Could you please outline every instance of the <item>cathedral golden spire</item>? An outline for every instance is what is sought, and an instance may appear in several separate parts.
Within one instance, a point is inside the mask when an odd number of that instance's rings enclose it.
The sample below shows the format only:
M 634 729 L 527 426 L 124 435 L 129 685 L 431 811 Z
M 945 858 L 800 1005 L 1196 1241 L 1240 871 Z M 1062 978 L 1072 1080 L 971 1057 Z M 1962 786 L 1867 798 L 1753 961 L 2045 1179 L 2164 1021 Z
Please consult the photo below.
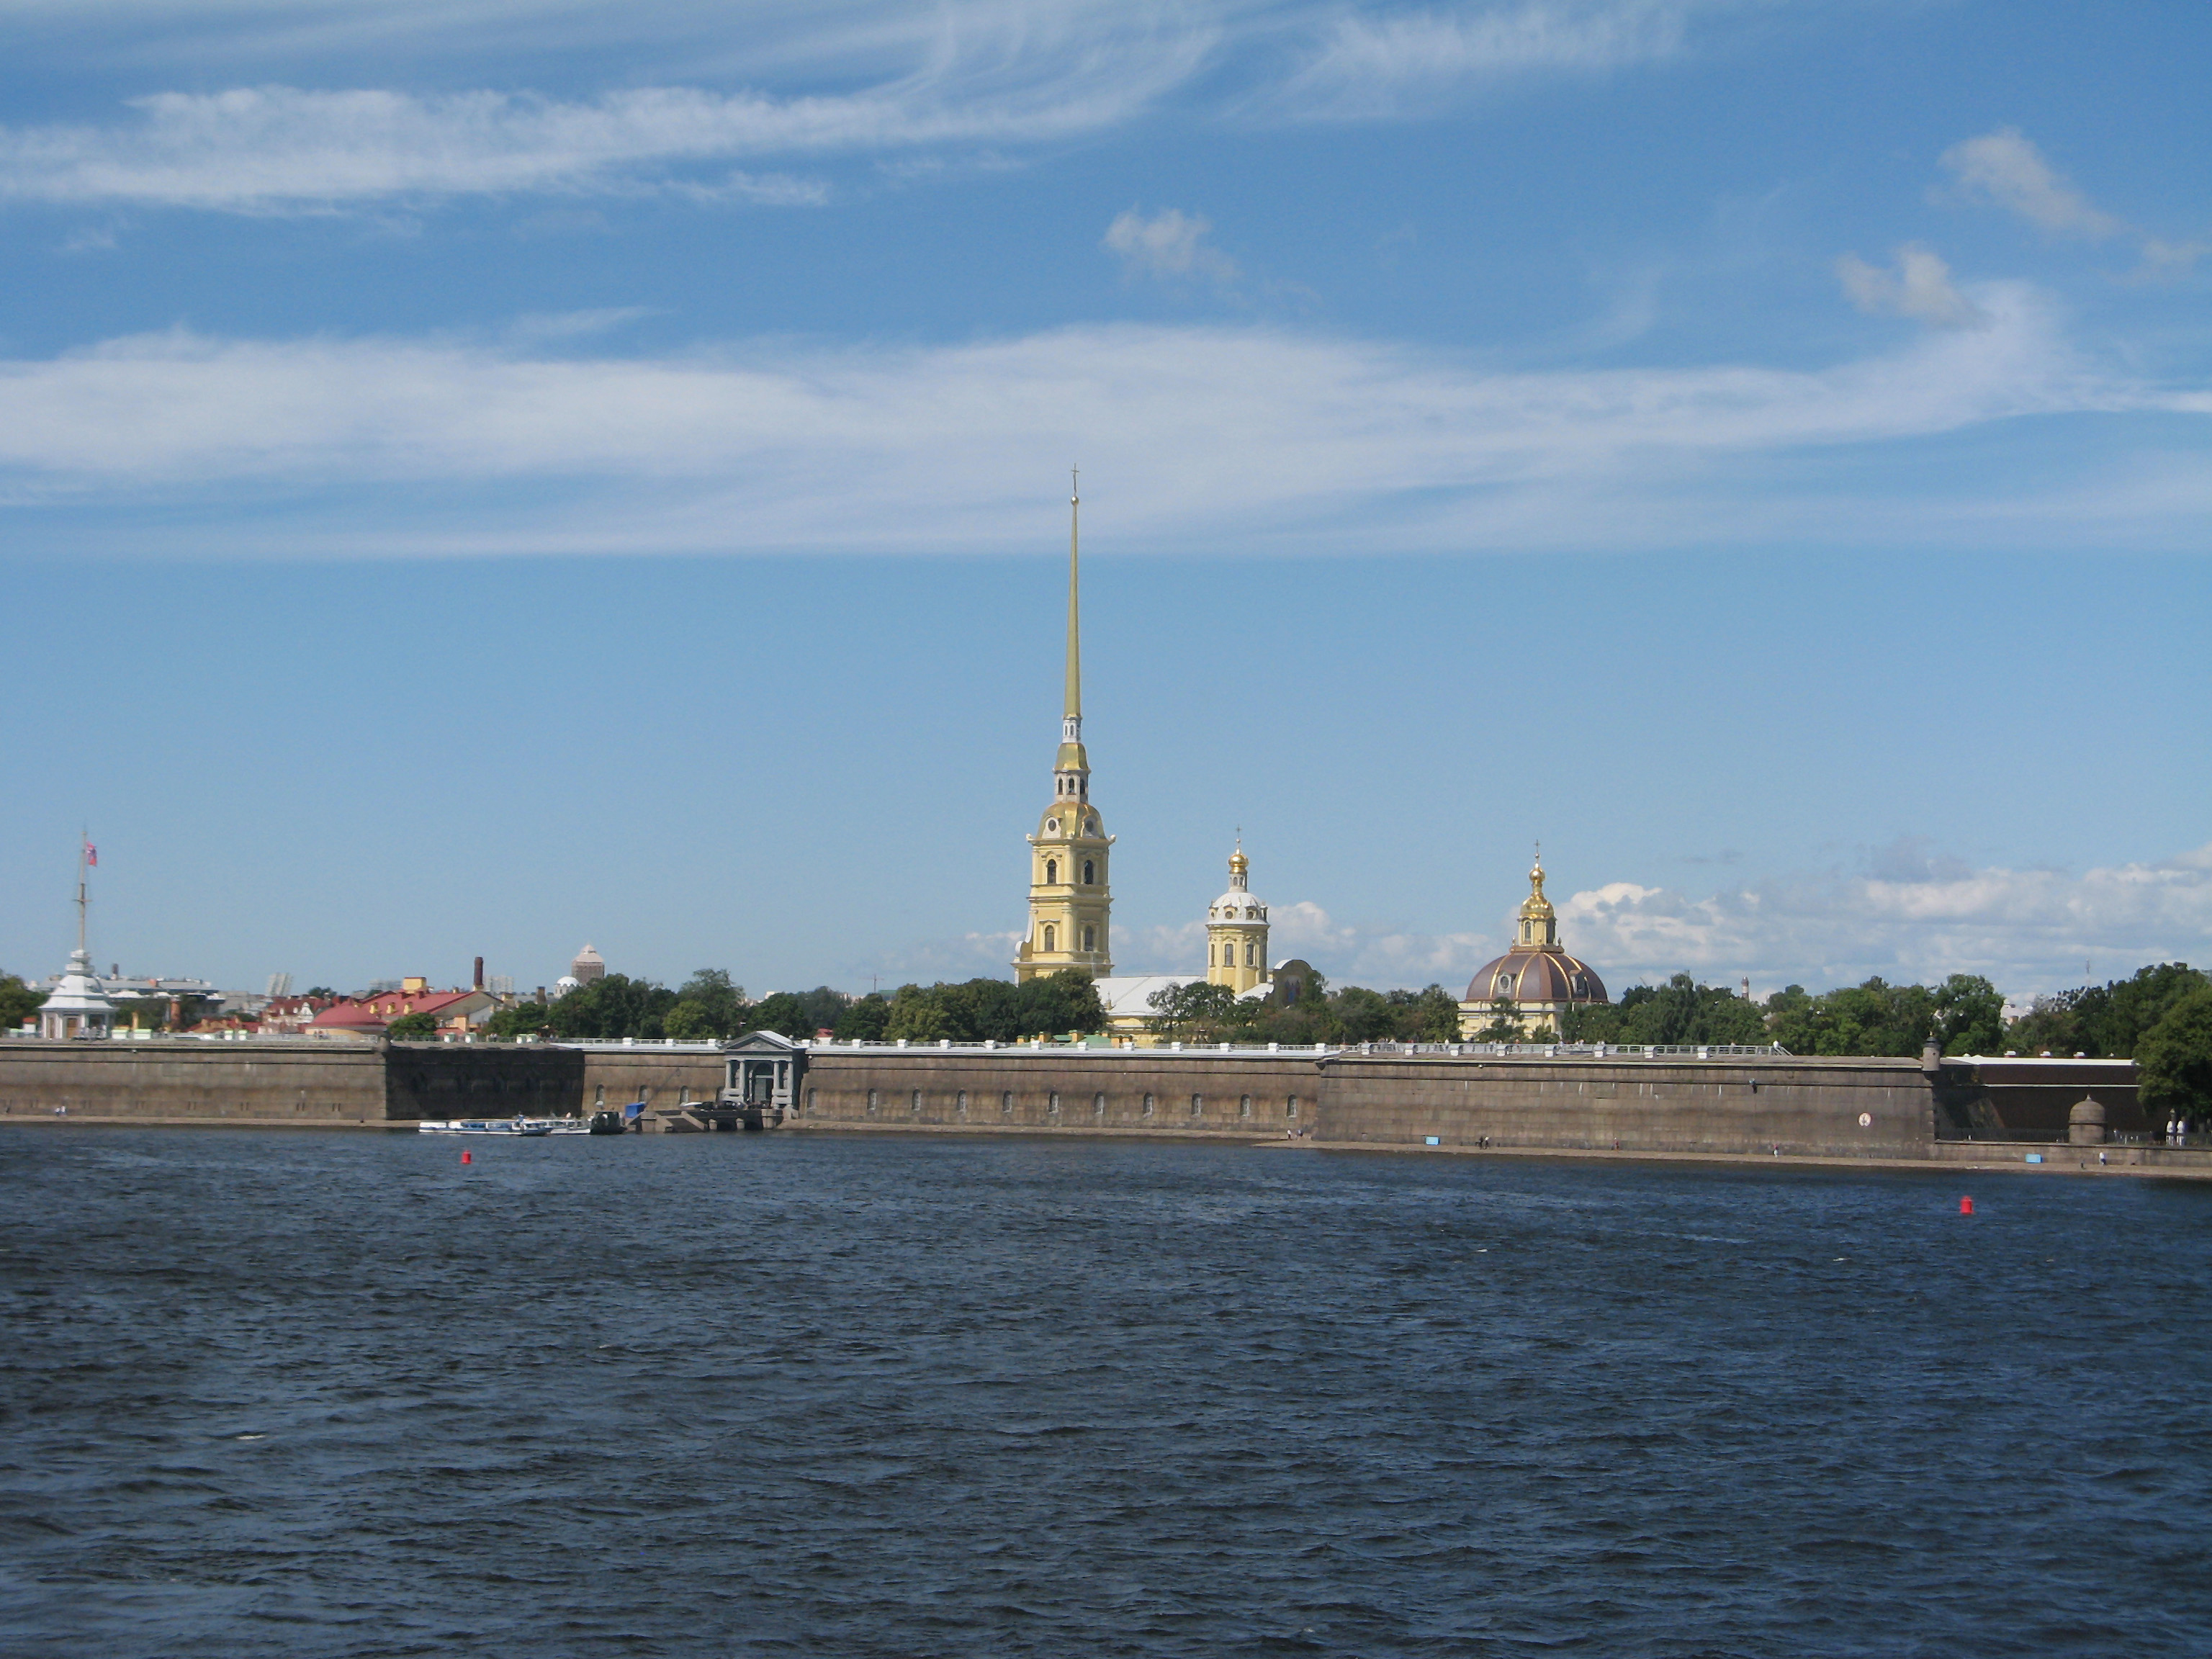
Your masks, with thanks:
M 1081 736 L 1079 633 L 1079 473 L 1071 467 L 1071 532 L 1064 710 L 1061 740 L 1056 757 L 1052 804 L 1040 817 L 1037 833 L 1031 836 L 1030 926 L 1014 963 L 1018 981 L 1071 968 L 1100 977 L 1110 975 L 1109 852 L 1113 843 L 1089 797 L 1090 769 Z

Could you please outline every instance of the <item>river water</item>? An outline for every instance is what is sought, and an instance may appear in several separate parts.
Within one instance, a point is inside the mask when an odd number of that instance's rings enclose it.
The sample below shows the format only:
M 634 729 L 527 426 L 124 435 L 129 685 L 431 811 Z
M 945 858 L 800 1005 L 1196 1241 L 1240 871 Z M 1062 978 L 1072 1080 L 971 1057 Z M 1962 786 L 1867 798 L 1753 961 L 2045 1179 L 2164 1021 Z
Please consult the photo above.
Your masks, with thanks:
M 2212 1650 L 2211 1186 L 2144 1181 L 1365 1155 L 1116 1140 L 796 1134 L 476 1143 L 341 1132 L 0 1129 L 0 1653 L 37 1656 L 675 1655 L 2201 1655 Z

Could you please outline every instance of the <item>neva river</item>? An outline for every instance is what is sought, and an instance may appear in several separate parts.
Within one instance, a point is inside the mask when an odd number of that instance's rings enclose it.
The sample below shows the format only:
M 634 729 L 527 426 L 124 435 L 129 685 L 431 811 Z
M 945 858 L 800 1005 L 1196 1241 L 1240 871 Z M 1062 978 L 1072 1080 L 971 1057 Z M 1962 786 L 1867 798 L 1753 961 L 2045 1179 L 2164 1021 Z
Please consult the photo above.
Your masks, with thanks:
M 2212 1633 L 2212 1184 L 1310 1153 L 1168 1143 L 796 1134 L 476 1143 L 347 1133 L 1 1130 L 0 1652 L 28 1656 L 1340 1656 L 2203 1655 Z

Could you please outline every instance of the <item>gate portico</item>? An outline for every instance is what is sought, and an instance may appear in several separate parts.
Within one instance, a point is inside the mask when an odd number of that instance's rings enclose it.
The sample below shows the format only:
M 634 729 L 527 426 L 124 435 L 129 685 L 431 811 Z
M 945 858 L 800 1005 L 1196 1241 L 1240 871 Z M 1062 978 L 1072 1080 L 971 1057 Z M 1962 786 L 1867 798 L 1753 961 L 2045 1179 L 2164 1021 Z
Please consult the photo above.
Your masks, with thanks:
M 735 1109 L 748 1129 L 778 1126 L 792 1115 L 805 1054 L 799 1045 L 777 1033 L 756 1030 L 725 1046 L 726 1081 L 718 1104 L 725 1109 Z

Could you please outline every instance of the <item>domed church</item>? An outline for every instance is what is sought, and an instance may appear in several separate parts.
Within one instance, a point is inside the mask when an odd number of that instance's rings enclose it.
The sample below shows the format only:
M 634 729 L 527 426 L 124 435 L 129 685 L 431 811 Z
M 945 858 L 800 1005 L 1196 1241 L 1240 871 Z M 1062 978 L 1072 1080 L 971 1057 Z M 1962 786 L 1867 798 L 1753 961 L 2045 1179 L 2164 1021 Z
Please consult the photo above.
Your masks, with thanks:
M 1567 953 L 1559 943 L 1556 915 L 1544 891 L 1545 873 L 1539 855 L 1530 872 L 1531 893 L 1521 906 L 1513 949 L 1477 970 L 1460 1006 L 1462 1037 L 1469 1039 L 1491 1024 L 1501 1011 L 1517 1022 L 1525 1040 L 1557 1040 L 1563 1012 L 1571 1005 L 1607 1003 L 1609 1000 L 1601 979 L 1583 962 Z

